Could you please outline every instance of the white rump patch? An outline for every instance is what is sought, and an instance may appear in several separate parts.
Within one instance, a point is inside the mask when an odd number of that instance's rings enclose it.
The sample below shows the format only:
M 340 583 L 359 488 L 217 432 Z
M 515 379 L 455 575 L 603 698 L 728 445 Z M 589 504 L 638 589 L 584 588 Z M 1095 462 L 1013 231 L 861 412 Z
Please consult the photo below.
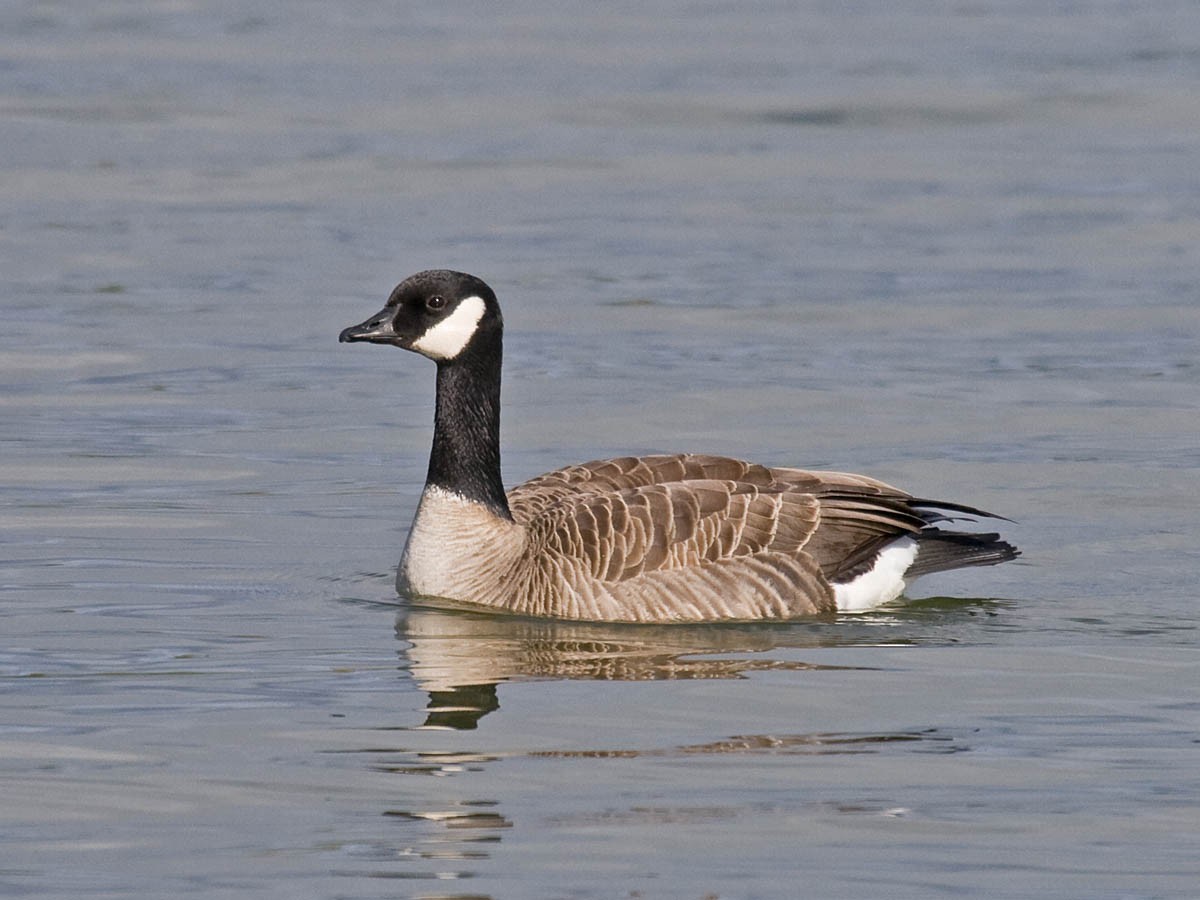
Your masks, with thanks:
M 833 585 L 838 610 L 844 612 L 856 612 L 865 611 L 895 599 L 903 592 L 906 586 L 904 575 L 916 558 L 918 550 L 918 542 L 910 537 L 902 537 L 887 545 L 881 552 L 873 568 L 847 583 Z
M 486 310 L 485 302 L 482 298 L 473 295 L 462 299 L 451 314 L 428 330 L 412 343 L 412 348 L 423 355 L 435 360 L 445 360 L 455 358 L 469 342 Z

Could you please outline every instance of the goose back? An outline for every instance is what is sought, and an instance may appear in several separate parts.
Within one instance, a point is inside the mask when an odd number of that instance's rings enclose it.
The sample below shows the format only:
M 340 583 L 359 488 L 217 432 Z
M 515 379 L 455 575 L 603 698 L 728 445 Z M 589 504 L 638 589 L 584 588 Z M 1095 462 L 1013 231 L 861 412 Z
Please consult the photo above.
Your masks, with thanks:
M 688 621 L 777 618 L 835 612 L 837 605 L 834 584 L 868 571 L 884 547 L 906 536 L 917 536 L 943 514 L 920 508 L 911 496 L 880 481 L 856 475 L 768 467 L 720 456 L 682 454 L 600 460 L 566 467 L 532 479 L 507 493 L 514 522 L 525 529 L 528 539 L 516 569 L 521 575 L 499 602 L 522 613 L 582 619 L 630 621 Z

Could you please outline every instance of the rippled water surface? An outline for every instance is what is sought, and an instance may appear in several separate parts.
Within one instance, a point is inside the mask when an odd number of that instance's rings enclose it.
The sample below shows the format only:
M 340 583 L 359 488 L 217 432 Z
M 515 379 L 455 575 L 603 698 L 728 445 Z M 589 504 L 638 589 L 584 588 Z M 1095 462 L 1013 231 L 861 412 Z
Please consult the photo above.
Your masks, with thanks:
M 22 2 L 0 10 L 0 440 L 0 895 L 39 897 L 783 898 L 788 896 L 1194 898 L 1200 879 L 1200 550 L 1200 367 L 1200 9 L 1191 3 L 509 4 Z M 432 366 L 408 353 L 335 343 L 339 329 L 373 312 L 399 278 L 431 265 L 468 269 L 496 286 L 506 313 L 505 474 L 510 483 L 565 463 L 620 453 L 694 449 L 870 475 L 1009 515 L 1020 562 L 928 578 L 907 604 L 859 616 L 779 625 L 643 628 L 524 621 L 404 604 L 392 593 L 392 574 L 424 475 L 432 406 Z

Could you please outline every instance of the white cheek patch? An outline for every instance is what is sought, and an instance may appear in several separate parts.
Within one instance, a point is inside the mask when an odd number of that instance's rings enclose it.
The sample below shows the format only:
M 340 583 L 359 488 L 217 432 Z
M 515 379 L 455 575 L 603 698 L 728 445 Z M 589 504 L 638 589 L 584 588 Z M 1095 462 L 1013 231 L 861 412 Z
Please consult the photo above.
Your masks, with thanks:
M 434 360 L 445 360 L 455 358 L 468 344 L 485 312 L 486 308 L 483 299 L 477 296 L 470 296 L 461 300 L 453 312 L 447 317 L 433 326 L 412 343 L 412 349 Z

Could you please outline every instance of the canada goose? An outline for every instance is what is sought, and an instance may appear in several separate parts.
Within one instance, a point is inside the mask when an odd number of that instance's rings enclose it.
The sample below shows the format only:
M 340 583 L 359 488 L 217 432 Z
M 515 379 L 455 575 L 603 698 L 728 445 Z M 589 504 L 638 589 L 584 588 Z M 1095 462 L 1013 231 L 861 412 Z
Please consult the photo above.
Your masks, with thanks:
M 432 269 L 411 276 L 394 289 L 381 312 L 341 332 L 339 341 L 389 344 L 416 352 L 437 362 L 434 434 L 427 478 L 397 573 L 397 589 L 403 594 L 447 599 L 527 615 L 583 620 L 652 623 L 771 619 L 867 609 L 897 598 L 912 579 L 930 572 L 1011 561 L 1020 551 L 996 535 L 947 531 L 933 526 L 959 515 L 1001 518 L 964 505 L 920 499 L 867 476 L 764 466 L 729 458 L 690 454 L 616 458 L 574 465 L 536 477 L 506 493 L 501 480 L 499 429 L 503 320 L 492 288 L 471 274 Z

